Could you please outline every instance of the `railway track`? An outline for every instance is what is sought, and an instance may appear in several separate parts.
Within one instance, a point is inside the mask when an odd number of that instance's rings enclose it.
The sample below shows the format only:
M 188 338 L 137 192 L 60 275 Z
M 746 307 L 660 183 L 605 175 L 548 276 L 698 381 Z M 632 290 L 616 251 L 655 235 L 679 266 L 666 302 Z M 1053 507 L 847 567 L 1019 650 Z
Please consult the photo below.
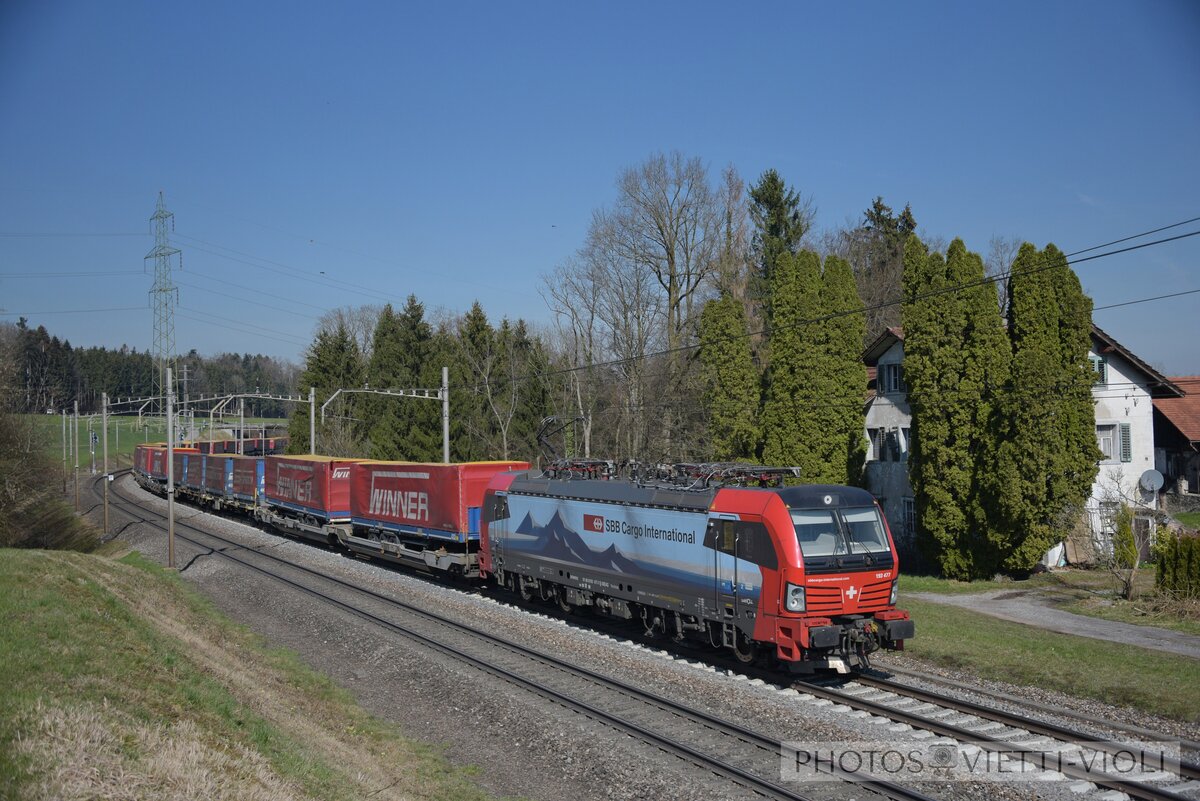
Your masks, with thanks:
M 177 519 L 176 536 L 202 550 L 238 564 L 329 605 L 448 656 L 475 669 L 572 710 L 731 781 L 761 796 L 806 801 L 813 798 L 779 781 L 783 741 L 557 657 L 458 622 L 406 602 L 356 585 L 269 553 L 246 548 L 244 544 Z M 927 795 L 901 785 L 868 779 L 843 771 L 842 775 L 859 792 L 865 790 L 880 797 L 910 801 L 930 801 Z M 156 525 L 163 517 L 142 507 L 138 500 L 115 486 L 116 506 L 139 521 Z M 186 531 L 223 545 L 218 549 L 179 531 Z M 830 790 L 840 785 L 825 785 Z
M 935 674 L 889 665 L 884 672 L 897 676 L 942 686 L 967 693 L 977 698 L 987 698 L 1008 705 L 1028 709 L 1033 715 L 1047 715 L 1054 718 L 1063 718 L 1078 721 L 1102 732 L 1112 732 L 1129 739 L 1160 740 L 1167 736 L 1159 732 L 1125 722 L 1120 722 L 1056 706 L 1052 707 L 1034 703 L 1016 696 L 1000 692 Z M 1200 741 L 1183 738 L 1170 737 L 1173 741 L 1178 740 L 1185 752 L 1200 756 Z M 903 685 L 902 681 L 894 683 Z
M 1191 801 L 1200 796 L 1200 766 L 1187 760 L 1167 765 L 1155 781 L 1131 781 L 1086 770 L 1090 751 L 1102 751 L 1112 756 L 1121 751 L 1121 743 L 1098 742 L 1096 737 L 1025 716 L 871 676 L 862 675 L 839 686 L 830 686 L 815 681 L 799 684 L 805 693 L 938 735 L 998 753 L 1027 756 L 1036 764 L 1044 754 L 1064 753 L 1068 759 L 1056 763 L 1056 768 L 1067 777 L 1106 790 L 1114 790 L 1144 801 Z M 1076 756 L 1071 753 L 1072 743 L 1088 743 Z M 1079 784 L 1078 791 L 1085 792 L 1090 788 Z

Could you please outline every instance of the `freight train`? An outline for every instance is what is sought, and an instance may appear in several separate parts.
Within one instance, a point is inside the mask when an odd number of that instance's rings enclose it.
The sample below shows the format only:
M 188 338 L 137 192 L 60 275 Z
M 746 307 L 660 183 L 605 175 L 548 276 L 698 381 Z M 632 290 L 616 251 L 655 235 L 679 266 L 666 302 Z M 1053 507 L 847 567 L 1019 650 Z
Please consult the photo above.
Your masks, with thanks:
M 605 462 L 561 462 L 543 471 L 517 461 L 433 464 L 271 454 L 257 457 L 215 453 L 192 447 L 175 449 L 173 470 L 177 495 L 203 506 L 241 513 L 278 530 L 366 556 L 413 566 L 438 574 L 493 582 L 528 603 L 553 603 L 566 612 L 587 612 L 640 625 L 648 635 L 696 642 L 732 653 L 741 663 L 768 662 L 797 673 L 825 669 L 844 672 L 870 667 L 870 655 L 879 649 L 900 650 L 915 631 L 908 612 L 896 608 L 897 555 L 887 522 L 873 496 L 858 488 L 829 485 L 782 486 L 791 469 L 729 464 L 665 466 L 619 478 Z M 161 494 L 166 488 L 166 447 L 147 444 L 136 449 L 134 471 L 140 485 Z

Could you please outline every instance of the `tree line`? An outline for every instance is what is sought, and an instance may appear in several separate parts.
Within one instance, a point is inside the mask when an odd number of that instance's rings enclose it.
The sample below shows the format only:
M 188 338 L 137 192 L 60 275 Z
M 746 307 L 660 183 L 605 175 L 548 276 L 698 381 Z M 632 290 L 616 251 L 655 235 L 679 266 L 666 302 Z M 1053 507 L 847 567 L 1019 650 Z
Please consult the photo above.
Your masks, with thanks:
M 78 399 L 81 412 L 100 412 L 102 392 L 111 397 L 148 397 L 155 393 L 155 366 L 152 354 L 123 345 L 118 348 L 72 346 L 70 342 L 53 335 L 43 325 L 32 329 L 23 317 L 15 324 L 5 324 L 6 340 L 10 342 L 13 373 L 12 406 L 16 412 L 35 413 L 68 408 Z M 186 392 L 192 396 L 256 392 L 289 395 L 295 382 L 296 368 L 290 362 L 259 354 L 222 354 L 206 357 L 193 350 L 177 357 L 178 373 L 188 379 L 179 385 L 181 395 Z M 282 417 L 288 413 L 288 407 L 274 400 L 252 401 L 250 406 L 255 416 Z
M 988 260 L 956 240 L 949 245 L 918 239 L 916 217 L 908 205 L 898 212 L 877 196 L 854 223 L 814 236 L 815 205 L 770 168 L 748 189 L 732 166 L 713 177 L 701 160 L 676 153 L 655 155 L 618 175 L 613 204 L 595 210 L 579 250 L 542 279 L 540 290 L 552 314 L 551 324 L 538 330 L 523 320 L 491 322 L 478 302 L 464 315 L 427 316 L 413 295 L 403 308 L 341 310 L 325 319 L 308 351 L 298 390 L 316 386 L 319 404 L 340 387 L 437 388 L 443 364 L 451 371 L 451 460 L 549 457 L 536 441 L 541 420 L 559 420 L 555 454 L 655 462 L 747 461 L 799 467 L 805 483 L 862 484 L 868 449 L 864 428 L 869 386 L 863 347 L 886 328 L 903 326 L 913 426 L 910 466 L 922 550 L 944 574 L 963 578 L 1030 569 L 1087 496 L 1097 467 L 1088 354 L 1091 304 L 1060 251 L 993 239 Z M 440 410 L 435 402 L 354 394 L 333 403 L 318 431 L 319 452 L 423 461 L 441 459 Z M 292 449 L 308 451 L 308 410 L 301 406 L 291 416 Z

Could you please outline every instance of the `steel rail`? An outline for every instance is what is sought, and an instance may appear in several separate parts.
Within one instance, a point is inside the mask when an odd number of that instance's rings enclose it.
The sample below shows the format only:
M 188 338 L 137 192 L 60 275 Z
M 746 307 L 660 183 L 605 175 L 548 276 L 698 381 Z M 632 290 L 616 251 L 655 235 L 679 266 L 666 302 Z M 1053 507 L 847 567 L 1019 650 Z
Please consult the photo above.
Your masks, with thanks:
M 800 682 L 805 692 L 873 714 L 957 740 L 969 742 L 989 751 L 1022 756 L 1043 756 L 1045 751 L 1015 743 L 936 720 L 882 703 L 861 698 L 847 692 L 808 682 Z M 1096 774 L 1071 764 L 1062 764 L 1055 768 L 1068 777 L 1093 783 L 1099 787 L 1118 791 L 1145 801 L 1194 801 L 1185 796 L 1147 783 L 1125 781 L 1105 774 Z
M 1061 707 L 1046 707 L 1018 697 L 935 674 L 891 665 L 884 667 L 876 667 L 878 671 L 943 685 L 1025 708 L 1046 712 L 1055 716 L 1068 718 L 1135 737 L 1142 737 L 1152 740 L 1170 739 L 1181 743 L 1182 748 L 1200 754 L 1200 742 L 1185 738 L 1167 737 L 1164 733 L 1127 723 L 1123 723 Z M 900 682 L 896 682 L 899 686 L 908 687 Z
M 854 680 L 860 684 L 925 702 L 967 713 L 1012 727 L 1064 741 L 1080 740 L 1088 742 L 1091 749 L 1114 754 L 1122 750 L 1120 744 L 1097 741 L 1093 737 L 1065 727 L 965 700 L 871 676 L 858 676 Z M 1168 763 L 1171 769 L 1177 770 L 1184 779 L 1200 779 L 1200 765 L 1180 760 Z M 1158 735 L 1154 741 L 1176 742 L 1176 738 L 1169 738 Z

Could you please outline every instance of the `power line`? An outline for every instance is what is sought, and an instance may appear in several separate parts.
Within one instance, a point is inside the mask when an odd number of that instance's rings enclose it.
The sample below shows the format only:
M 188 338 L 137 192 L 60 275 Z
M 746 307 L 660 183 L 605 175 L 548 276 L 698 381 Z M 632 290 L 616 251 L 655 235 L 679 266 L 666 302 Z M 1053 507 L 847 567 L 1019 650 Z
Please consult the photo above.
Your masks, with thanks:
M 136 307 L 123 307 L 80 309 L 33 311 L 11 312 L 0 312 L 0 315 L 7 316 L 33 316 L 42 315 L 65 314 L 104 313 L 112 312 L 135 311 L 145 311 L 147 307 L 140 306 Z
M 200 323 L 224 329 L 237 331 L 251 336 L 265 338 L 274 340 L 298 347 L 305 347 L 308 343 L 283 338 L 260 332 L 254 331 L 235 325 L 227 323 L 219 323 L 186 314 L 181 311 L 178 316 Z
M 85 271 L 63 272 L 36 272 L 14 273 L 0 273 L 0 278 L 6 277 L 11 278 L 55 278 L 130 275 L 144 275 L 146 271 L 132 270 L 121 270 L 117 271 Z
M 48 232 L 27 233 L 21 232 L 0 232 L 0 237 L 7 238 L 82 238 L 115 237 L 145 237 L 149 235 L 145 232 L 135 233 L 82 233 Z
M 1109 309 L 1149 302 L 1200 293 L 1200 289 L 1193 289 L 1184 291 L 1123 302 L 1094 307 L 1093 312 L 1096 311 Z
M 201 286 L 196 285 L 181 281 L 175 281 L 180 286 L 195 290 L 209 293 L 262 307 L 264 302 L 263 298 L 240 296 Z M 269 308 L 272 310 L 294 315 L 310 320 L 318 320 L 316 316 L 281 308 L 275 304 L 276 298 L 269 296 L 272 303 Z
M 786 326 L 776 326 L 775 331 L 787 328 L 796 328 L 840 318 L 899 305 L 903 303 L 926 299 L 995 283 L 1017 276 L 1029 275 L 1048 270 L 1055 266 L 1053 261 L 1019 271 L 1009 271 L 977 280 L 935 289 L 903 299 L 894 299 L 858 309 L 840 311 L 814 318 L 797 321 Z M 610 367 L 647 359 L 692 351 L 700 347 L 699 342 L 630 357 L 626 357 L 598 362 L 590 365 L 576 366 L 534 374 L 521 379 L 544 378 L 591 369 Z M 1200 235 L 1200 230 L 1190 232 L 1112 251 L 1108 251 L 1072 261 L 1067 258 L 1066 265 L 1089 261 Z M 768 338 L 774 333 L 763 328 L 756 331 L 726 337 L 726 340 L 763 336 Z M 1184 222 L 1123 238 L 1117 242 L 1140 238 L 1154 232 L 1184 224 Z M 1076 253 L 1088 252 L 1096 248 L 1091 247 Z M 1047 261 L 1043 255 L 1040 260 Z

